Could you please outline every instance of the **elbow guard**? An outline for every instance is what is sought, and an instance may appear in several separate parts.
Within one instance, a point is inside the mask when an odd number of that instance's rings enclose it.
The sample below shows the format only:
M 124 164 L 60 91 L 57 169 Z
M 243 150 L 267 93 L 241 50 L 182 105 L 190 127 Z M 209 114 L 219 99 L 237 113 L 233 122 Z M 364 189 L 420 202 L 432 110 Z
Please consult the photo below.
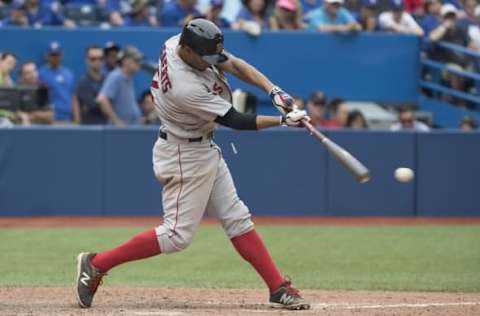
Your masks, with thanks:
M 236 111 L 233 105 L 228 112 L 222 117 L 218 116 L 215 120 L 215 122 L 228 127 L 239 130 L 256 130 L 257 128 L 256 120 L 257 114 L 247 114 Z

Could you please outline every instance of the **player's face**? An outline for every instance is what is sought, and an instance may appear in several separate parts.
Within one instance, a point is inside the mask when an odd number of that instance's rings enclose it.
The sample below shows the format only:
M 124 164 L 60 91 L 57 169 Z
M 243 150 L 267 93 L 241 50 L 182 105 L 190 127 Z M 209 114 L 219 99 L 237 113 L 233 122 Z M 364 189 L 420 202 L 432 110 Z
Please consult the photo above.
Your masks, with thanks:
M 195 68 L 202 71 L 206 70 L 206 69 L 211 65 L 204 61 L 200 55 L 191 49 L 188 49 L 188 52 L 189 64 Z

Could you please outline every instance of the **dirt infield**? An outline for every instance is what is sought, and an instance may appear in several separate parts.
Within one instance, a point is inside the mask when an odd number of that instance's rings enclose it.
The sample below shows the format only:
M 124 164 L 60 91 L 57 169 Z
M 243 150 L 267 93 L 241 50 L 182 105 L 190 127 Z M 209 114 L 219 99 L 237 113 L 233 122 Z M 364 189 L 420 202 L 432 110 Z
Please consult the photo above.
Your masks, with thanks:
M 480 225 L 480 217 L 262 217 L 254 216 L 253 221 L 259 225 L 303 225 L 316 226 L 320 225 L 327 226 L 399 226 L 422 225 Z M 155 226 L 162 222 L 161 215 L 157 216 L 139 216 L 135 217 L 119 216 L 66 216 L 44 217 L 0 217 L 0 228 L 58 227 L 108 227 L 131 226 Z M 202 224 L 216 224 L 215 220 L 211 218 L 205 218 Z
M 265 302 L 266 298 L 266 291 L 239 289 L 176 289 L 103 287 L 99 290 L 92 309 L 84 310 L 77 307 L 74 291 L 70 288 L 0 288 L 0 315 L 162 315 L 166 316 L 197 315 L 294 315 L 324 315 L 333 316 L 356 315 L 360 316 L 383 315 L 394 315 L 398 316 L 409 315 L 435 316 L 456 315 L 480 315 L 480 294 L 442 293 L 373 292 L 357 291 L 329 291 L 309 290 L 303 291 L 304 296 L 312 303 L 312 309 L 308 311 L 287 311 L 275 309 Z

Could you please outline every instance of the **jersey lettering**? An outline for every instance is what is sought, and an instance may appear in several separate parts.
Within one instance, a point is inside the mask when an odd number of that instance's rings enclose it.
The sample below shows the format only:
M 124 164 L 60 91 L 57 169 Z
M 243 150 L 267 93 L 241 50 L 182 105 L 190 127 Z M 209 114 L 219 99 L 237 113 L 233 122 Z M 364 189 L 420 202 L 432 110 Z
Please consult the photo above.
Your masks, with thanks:
M 162 50 L 161 55 L 161 67 L 160 71 L 161 75 L 161 83 L 162 91 L 164 94 L 168 92 L 168 90 L 172 88 L 172 85 L 168 76 L 167 62 L 167 58 L 166 49 L 165 46 Z
M 213 94 L 217 95 L 221 95 L 223 92 L 223 87 L 216 82 L 215 81 L 213 88 Z

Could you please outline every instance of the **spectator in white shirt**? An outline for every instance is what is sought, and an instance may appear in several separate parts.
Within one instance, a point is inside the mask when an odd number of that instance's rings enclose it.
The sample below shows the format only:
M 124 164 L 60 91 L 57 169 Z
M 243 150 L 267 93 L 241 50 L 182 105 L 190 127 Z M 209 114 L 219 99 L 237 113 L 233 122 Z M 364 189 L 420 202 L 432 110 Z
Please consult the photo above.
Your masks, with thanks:
M 391 0 L 391 10 L 381 13 L 379 17 L 379 24 L 382 29 L 398 33 L 411 34 L 421 36 L 425 35 L 422 29 L 415 20 L 409 13 L 405 11 L 404 6 L 404 0 Z
M 410 107 L 402 107 L 399 111 L 399 122 L 392 125 L 390 128 L 391 131 L 399 131 L 406 130 L 427 132 L 431 129 L 425 124 L 417 120 L 415 114 L 414 110 Z

